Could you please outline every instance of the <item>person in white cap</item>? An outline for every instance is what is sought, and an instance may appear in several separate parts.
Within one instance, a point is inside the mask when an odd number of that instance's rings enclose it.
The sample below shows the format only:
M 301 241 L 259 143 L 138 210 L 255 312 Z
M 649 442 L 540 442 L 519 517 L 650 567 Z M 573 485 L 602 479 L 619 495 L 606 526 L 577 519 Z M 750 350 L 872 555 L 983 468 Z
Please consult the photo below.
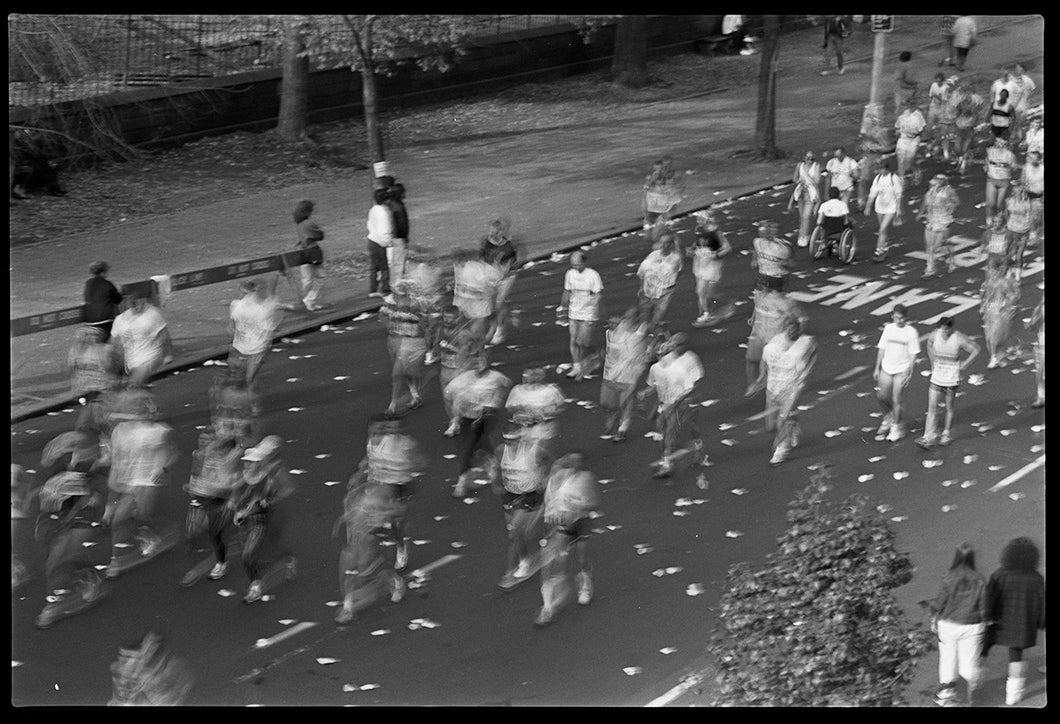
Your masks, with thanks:
M 702 450 L 702 441 L 697 423 L 699 384 L 705 373 L 698 355 L 687 348 L 687 335 L 681 331 L 672 335 L 662 346 L 660 359 L 649 368 L 645 389 L 638 394 L 643 401 L 652 391 L 658 398 L 657 418 L 658 431 L 661 435 L 661 459 L 655 464 L 656 470 L 654 477 L 667 477 L 673 473 L 674 465 L 672 457 L 686 436 L 691 436 L 695 450 Z
M 800 428 L 797 421 L 797 403 L 816 360 L 816 342 L 812 336 L 803 334 L 805 319 L 793 314 L 784 319 L 784 331 L 777 335 L 763 348 L 760 385 L 766 388 L 766 429 L 775 432 L 771 465 L 777 465 L 785 461 L 791 450 L 800 443 Z
M 956 265 L 952 251 L 947 242 L 949 227 L 953 220 L 955 211 L 959 205 L 960 200 L 945 174 L 940 173 L 932 177 L 917 214 L 917 219 L 925 222 L 924 238 L 927 260 L 923 278 L 929 278 L 936 275 L 936 256 L 944 256 L 948 272 L 952 272 Z
M 544 494 L 544 518 L 548 532 L 542 556 L 541 589 L 543 604 L 534 622 L 538 626 L 548 625 L 570 595 L 571 557 L 576 567 L 574 578 L 578 605 L 589 605 L 594 594 L 591 565 L 588 558 L 587 543 L 591 530 L 591 517 L 600 507 L 599 485 L 596 476 L 585 468 L 584 454 L 579 451 L 572 451 L 555 462 L 550 471 Z
M 266 575 L 274 572 L 275 566 L 266 567 L 264 557 L 266 542 L 276 542 L 281 551 L 280 561 L 285 567 L 287 577 L 293 577 L 297 561 L 289 553 L 280 520 L 275 511 L 276 505 L 292 493 L 295 487 L 279 455 L 283 442 L 277 435 L 269 435 L 253 447 L 247 449 L 242 457 L 244 466 L 240 481 L 236 484 L 228 504 L 233 512 L 233 522 L 238 526 L 242 545 L 242 564 L 250 583 L 242 602 L 251 603 L 261 600 L 264 593 Z
M 159 493 L 167 481 L 169 472 L 180 456 L 174 429 L 158 420 L 158 406 L 150 393 L 140 388 L 124 391 L 115 402 L 112 417 L 115 423 L 110 435 L 109 477 L 108 482 L 110 492 L 101 523 L 111 528 L 112 556 L 107 572 L 107 578 L 116 578 L 131 564 L 152 558 L 163 550 L 165 541 L 152 525 Z M 133 553 L 123 553 L 135 535 Z

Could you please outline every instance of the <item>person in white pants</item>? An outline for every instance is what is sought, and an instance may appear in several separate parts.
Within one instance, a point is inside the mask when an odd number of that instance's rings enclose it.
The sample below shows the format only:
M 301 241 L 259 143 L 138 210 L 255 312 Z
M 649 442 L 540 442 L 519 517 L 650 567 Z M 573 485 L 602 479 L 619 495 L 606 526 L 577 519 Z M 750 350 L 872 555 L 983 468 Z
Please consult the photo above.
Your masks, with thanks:
M 931 623 L 931 630 L 938 635 L 939 649 L 939 687 L 935 701 L 941 706 L 958 706 L 956 680 L 962 677 L 967 684 L 969 703 L 981 681 L 979 657 L 986 628 L 986 578 L 975 569 L 975 550 L 968 542 L 957 547 L 949 570 L 944 578 L 932 607 L 934 614 Z

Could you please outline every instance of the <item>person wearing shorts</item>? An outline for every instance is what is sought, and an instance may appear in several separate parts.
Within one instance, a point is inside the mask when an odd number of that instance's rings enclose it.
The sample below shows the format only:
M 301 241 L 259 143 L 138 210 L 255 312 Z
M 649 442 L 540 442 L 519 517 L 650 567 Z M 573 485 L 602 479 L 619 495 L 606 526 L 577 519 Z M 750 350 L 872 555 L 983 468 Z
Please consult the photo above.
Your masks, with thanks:
M 1015 113 L 1015 106 L 1009 99 L 1009 92 L 1007 88 L 1002 88 L 995 99 L 990 104 L 987 119 L 994 137 L 1008 139 L 1011 131 L 1011 127 Z
M 896 145 L 897 173 L 907 184 L 914 169 L 916 154 L 920 139 L 927 125 L 923 115 L 917 106 L 915 101 L 910 100 L 906 104 L 902 112 L 895 121 L 895 128 L 898 134 Z
M 765 288 L 754 291 L 754 307 L 752 316 L 748 323 L 752 328 L 746 347 L 745 363 L 748 386 L 745 391 L 745 397 L 751 397 L 763 388 L 759 385 L 760 364 L 764 347 L 771 339 L 782 331 L 785 318 L 796 311 L 796 304 L 782 293 L 774 289 Z
M 444 434 L 447 437 L 454 437 L 460 434 L 460 417 L 455 414 L 451 399 L 444 393 L 450 382 L 459 375 L 475 366 L 477 357 L 483 353 L 483 339 L 476 335 L 469 320 L 463 317 L 458 307 L 449 304 L 442 312 L 442 328 L 439 343 L 439 378 L 445 410 L 449 424 Z
M 686 438 L 691 438 L 693 447 L 702 451 L 702 443 L 697 422 L 698 405 L 697 390 L 704 375 L 704 370 L 699 356 L 687 348 L 687 335 L 679 331 L 670 337 L 662 347 L 660 359 L 649 368 L 645 389 L 639 393 L 643 400 L 651 390 L 657 395 L 658 403 L 656 423 L 662 438 L 662 455 L 656 466 L 656 472 L 653 477 L 667 477 L 673 473 L 673 455 Z
M 392 363 L 392 398 L 386 412 L 391 415 L 399 413 L 399 405 L 407 388 L 410 398 L 408 409 L 415 409 L 421 406 L 421 389 L 427 345 L 426 341 L 428 315 L 414 305 L 407 293 L 407 283 L 403 278 L 392 285 L 393 301 L 384 303 L 380 311 L 380 318 L 386 323 L 388 331 L 387 350 Z
M 600 395 L 600 404 L 604 411 L 604 429 L 602 435 L 619 444 L 625 440 L 633 418 L 634 393 L 648 361 L 648 325 L 640 315 L 638 307 L 627 308 L 621 318 L 613 317 L 609 322 L 609 328 L 606 333 L 606 343 Z
M 955 331 L 952 317 L 942 317 L 927 343 L 927 351 L 931 366 L 927 415 L 923 436 L 916 440 L 917 445 L 928 449 L 936 444 L 947 445 L 953 440 L 951 434 L 954 417 L 954 401 L 961 374 L 980 352 L 979 346 L 962 333 Z M 937 435 L 938 407 L 940 400 L 944 401 L 945 407 L 944 425 L 941 436 Z M 960 354 L 963 349 L 968 355 L 962 360 Z
M 758 226 L 759 235 L 752 241 L 752 267 L 756 272 L 755 289 L 772 289 L 783 293 L 792 261 L 793 251 L 789 242 L 777 236 L 779 228 L 777 222 L 765 221 Z
M 503 275 L 502 271 L 482 259 L 480 253 L 476 250 L 463 252 L 457 255 L 454 264 L 453 291 L 453 302 L 470 322 L 475 333 L 486 340 L 492 339 L 493 334 L 496 292 Z
M 485 456 L 493 466 L 496 462 L 491 436 L 512 384 L 506 375 L 490 367 L 490 354 L 484 350 L 476 359 L 475 367 L 456 376 L 445 389 L 444 394 L 460 421 L 459 427 L 467 437 L 461 463 L 461 471 L 452 493 L 454 497 L 465 498 L 470 488 L 470 474 L 476 465 L 476 460 Z
M 1022 278 L 1023 258 L 1034 220 L 1034 211 L 1032 201 L 1022 180 L 1018 177 L 1014 177 L 1011 182 L 1011 191 L 1005 203 L 1006 213 L 1006 228 L 1009 236 L 1008 245 L 1011 255 L 1011 260 L 1015 270 L 1017 279 Z
M 1038 150 L 1030 150 L 1029 144 L 1026 161 L 1023 167 L 1021 177 L 1031 203 L 1032 223 L 1028 238 L 1029 245 L 1036 246 L 1044 233 L 1044 165 L 1042 161 L 1042 152 Z
M 950 161 L 951 157 L 956 156 L 956 124 L 957 106 L 955 89 L 957 80 L 956 76 L 951 76 L 945 80 L 933 131 L 933 135 L 937 150 L 945 161 Z
M 543 495 L 552 458 L 548 451 L 546 441 L 528 434 L 528 428 L 512 423 L 504 430 L 504 444 L 499 463 L 502 504 L 508 536 L 507 565 L 498 585 L 501 590 L 510 591 L 533 574 L 540 566 L 540 549 L 538 542 L 542 536 L 541 525 L 543 517 Z
M 272 275 L 263 282 L 248 280 L 239 285 L 244 297 L 230 302 L 229 319 L 229 330 L 233 335 L 228 357 L 229 368 L 243 371 L 248 387 L 253 388 L 259 372 L 272 343 L 273 336 L 281 321 L 282 307 L 276 294 L 277 275 Z
M 492 220 L 488 228 L 486 237 L 482 240 L 480 251 L 483 261 L 494 266 L 502 275 L 497 287 L 495 298 L 496 317 L 495 321 L 496 331 L 488 343 L 495 345 L 503 343 L 506 339 L 506 330 L 508 319 L 508 297 L 515 282 L 518 270 L 518 251 L 510 238 L 510 223 L 506 218 Z
M 896 304 L 892 312 L 892 321 L 885 325 L 877 346 L 877 356 L 873 376 L 877 386 L 877 399 L 883 413 L 883 420 L 875 436 L 878 441 L 896 442 L 903 438 L 905 433 L 902 415 L 903 408 L 902 397 L 914 371 L 920 349 L 919 339 L 915 328 L 907 322 L 907 309 L 903 304 Z
M 546 370 L 544 366 L 530 365 L 523 370 L 522 381 L 510 390 L 505 407 L 510 422 L 522 428 L 521 435 L 525 440 L 542 442 L 549 449 L 559 434 L 558 418 L 566 408 L 565 396 L 557 384 L 546 382 Z
M 1004 366 L 1002 353 L 1011 336 L 1011 324 L 1017 312 L 1017 306 L 1020 295 L 1020 286 L 1006 257 L 988 257 L 986 276 L 980 292 L 981 300 L 980 309 L 985 343 L 989 357 L 987 368 L 992 369 Z
M 947 246 L 947 238 L 949 227 L 953 220 L 954 212 L 959 204 L 959 197 L 950 184 L 945 174 L 939 173 L 932 178 L 922 200 L 917 219 L 925 222 L 924 238 L 927 261 L 923 278 L 929 278 L 936 275 L 936 255 L 945 252 L 947 271 L 952 272 L 955 266 L 952 250 Z
M 963 82 L 957 80 L 951 100 L 955 108 L 955 118 L 954 122 L 957 138 L 958 171 L 963 175 L 971 161 L 971 145 L 974 135 L 976 125 L 980 117 L 984 99 Z
M 128 309 L 117 316 L 112 326 L 111 335 L 121 353 L 127 375 L 127 385 L 131 387 L 146 387 L 155 374 L 170 357 L 171 338 L 166 321 L 158 308 L 148 302 L 143 292 L 133 291 L 127 295 L 130 305 Z
M 874 210 L 878 220 L 879 228 L 873 260 L 877 262 L 883 261 L 888 251 L 888 231 L 895 219 L 900 215 L 904 186 L 901 177 L 894 173 L 894 159 L 887 159 L 882 165 L 871 186 L 864 213 L 868 217 Z
M 648 320 L 653 330 L 660 325 L 672 299 L 678 276 L 683 266 L 681 255 L 676 248 L 676 238 L 671 232 L 665 232 L 660 238 L 660 247 L 650 252 L 637 268 L 637 276 L 642 280 L 638 296 L 642 316 Z
M 994 216 L 1002 211 L 1005 207 L 1005 199 L 1010 183 L 1013 170 L 1016 166 L 1016 159 L 1006 139 L 1002 137 L 997 137 L 993 145 L 988 148 L 986 154 L 985 213 L 985 219 L 988 227 L 992 224 Z
M 594 331 L 599 318 L 600 299 L 603 289 L 602 279 L 597 271 L 587 266 L 587 255 L 579 250 L 571 254 L 571 267 L 566 273 L 564 279 L 564 290 L 556 313 L 561 318 L 565 313 L 569 324 L 570 344 L 572 367 L 567 376 L 579 381 L 583 380 L 591 365 L 591 354 Z
M 791 450 L 800 443 L 800 430 L 797 420 L 797 403 L 816 358 L 816 344 L 812 336 L 802 334 L 803 320 L 793 314 L 785 318 L 784 331 L 774 337 L 763 349 L 759 384 L 766 389 L 765 423 L 767 431 L 775 431 L 772 457 L 769 463 L 774 466 L 784 462 Z

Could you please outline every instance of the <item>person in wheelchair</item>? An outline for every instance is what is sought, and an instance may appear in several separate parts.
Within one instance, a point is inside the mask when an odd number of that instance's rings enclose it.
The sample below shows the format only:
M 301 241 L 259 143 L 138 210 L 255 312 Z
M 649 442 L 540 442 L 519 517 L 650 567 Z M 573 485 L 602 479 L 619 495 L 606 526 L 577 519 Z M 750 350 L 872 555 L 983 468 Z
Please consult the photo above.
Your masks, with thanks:
M 814 258 L 818 259 L 825 255 L 826 251 L 838 243 L 840 247 L 839 251 L 843 261 L 849 263 L 853 258 L 854 249 L 853 234 L 853 224 L 850 218 L 850 210 L 848 204 L 841 197 L 841 191 L 832 186 L 829 190 L 829 199 L 820 206 L 817 216 L 817 227 L 811 235 L 811 252 Z M 844 232 L 850 230 L 850 234 L 844 237 Z

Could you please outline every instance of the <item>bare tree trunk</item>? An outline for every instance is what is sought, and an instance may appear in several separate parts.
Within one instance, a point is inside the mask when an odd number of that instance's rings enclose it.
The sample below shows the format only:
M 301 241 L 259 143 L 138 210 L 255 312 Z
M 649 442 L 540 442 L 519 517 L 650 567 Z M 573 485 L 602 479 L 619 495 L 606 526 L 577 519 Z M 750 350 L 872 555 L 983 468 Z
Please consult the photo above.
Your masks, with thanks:
M 647 39 L 646 32 L 647 18 L 643 15 L 622 15 L 619 19 L 617 25 L 611 70 L 613 83 L 619 86 L 630 88 L 640 88 L 649 84 L 650 80 L 647 65 Z
M 776 76 L 780 28 L 779 15 L 766 15 L 764 19 L 764 35 L 762 48 L 758 86 L 758 99 L 756 123 L 755 146 L 756 154 L 760 159 L 770 160 L 782 157 L 784 153 L 776 147 L 775 119 L 776 115 Z
M 309 60 L 307 56 L 299 57 L 299 53 L 304 51 L 305 45 L 299 29 L 295 23 L 288 23 L 285 31 L 280 104 L 277 133 L 283 141 L 296 142 L 305 139 L 308 122 L 308 94 Z

